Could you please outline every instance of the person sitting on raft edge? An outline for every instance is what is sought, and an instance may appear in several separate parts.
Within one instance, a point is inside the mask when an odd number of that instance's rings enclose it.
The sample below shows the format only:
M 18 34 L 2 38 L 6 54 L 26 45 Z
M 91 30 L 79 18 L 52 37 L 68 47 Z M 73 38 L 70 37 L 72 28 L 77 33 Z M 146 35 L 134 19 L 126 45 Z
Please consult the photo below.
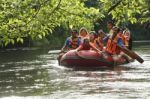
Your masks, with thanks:
M 78 35 L 77 29 L 76 31 L 75 29 L 71 31 L 71 36 L 67 38 L 64 45 L 61 50 L 61 52 L 64 52 L 65 50 L 69 51 L 68 50 L 76 49 L 78 46 L 79 48 L 79 46 L 81 42 L 80 36 L 79 38 Z

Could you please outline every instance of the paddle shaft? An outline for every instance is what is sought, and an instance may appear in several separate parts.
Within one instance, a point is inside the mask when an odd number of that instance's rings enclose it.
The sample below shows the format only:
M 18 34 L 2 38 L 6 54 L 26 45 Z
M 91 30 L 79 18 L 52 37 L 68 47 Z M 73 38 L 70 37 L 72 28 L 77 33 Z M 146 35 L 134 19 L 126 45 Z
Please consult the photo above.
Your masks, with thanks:
M 120 49 L 122 51 L 132 58 L 137 60 L 138 62 L 143 63 L 144 61 L 140 56 L 133 51 L 126 48 L 124 48 L 120 46 L 117 44 L 117 45 Z

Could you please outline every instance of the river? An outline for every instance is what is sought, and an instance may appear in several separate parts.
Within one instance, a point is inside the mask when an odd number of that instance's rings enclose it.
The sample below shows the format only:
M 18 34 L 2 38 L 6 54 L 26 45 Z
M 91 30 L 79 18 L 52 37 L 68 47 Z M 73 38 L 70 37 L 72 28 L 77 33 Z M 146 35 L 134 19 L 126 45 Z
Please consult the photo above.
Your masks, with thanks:
M 58 63 L 56 59 L 58 55 L 58 50 L 52 50 L 48 54 L 49 49 L 26 48 L 14 49 L 0 50 L 0 98 L 3 99 L 141 99 L 145 99 L 150 98 L 150 45 L 137 42 L 134 47 L 134 51 L 140 55 L 144 60 L 143 64 L 138 63 L 137 61 L 127 64 L 119 66 L 114 66 L 116 67 L 109 69 L 91 70 L 85 71 L 87 70 L 75 70 L 63 67 L 58 65 Z

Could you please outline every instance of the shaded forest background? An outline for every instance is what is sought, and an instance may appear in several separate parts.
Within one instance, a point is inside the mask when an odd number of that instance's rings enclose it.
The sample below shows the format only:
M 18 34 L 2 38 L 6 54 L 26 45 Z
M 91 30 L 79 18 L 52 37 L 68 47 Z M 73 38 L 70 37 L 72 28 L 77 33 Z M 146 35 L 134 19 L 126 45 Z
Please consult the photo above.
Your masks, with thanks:
M 107 21 L 111 20 L 117 25 L 121 27 L 126 27 L 132 32 L 133 40 L 150 40 L 150 0 L 131 0 L 133 1 L 127 0 L 111 0 L 113 1 L 105 0 L 69 0 L 71 1 L 63 0 L 65 1 L 59 0 L 9 0 L 3 1 L 5 0 L 0 0 L 1 4 L 0 11 L 1 9 L 0 18 L 0 39 L 1 37 L 0 44 L 1 48 L 25 47 L 48 47 L 52 49 L 56 49 L 62 47 L 67 37 L 70 36 L 70 30 L 75 29 L 79 30 L 82 27 L 87 27 L 88 31 L 93 30 L 98 31 L 98 29 L 102 29 L 106 32 L 108 32 L 107 25 Z

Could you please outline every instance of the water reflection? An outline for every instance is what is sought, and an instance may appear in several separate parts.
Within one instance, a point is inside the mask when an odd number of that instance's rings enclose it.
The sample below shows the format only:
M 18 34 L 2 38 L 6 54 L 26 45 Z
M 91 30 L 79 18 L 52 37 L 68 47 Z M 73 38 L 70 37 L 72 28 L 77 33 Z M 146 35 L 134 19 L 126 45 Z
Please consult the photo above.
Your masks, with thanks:
M 2 99 L 59 99 L 94 99 L 107 98 L 120 99 L 125 98 L 123 99 L 130 98 L 145 98 L 149 97 L 150 89 L 150 83 L 149 85 L 150 79 L 150 56 L 149 54 L 150 50 L 150 46 L 146 46 L 138 47 L 134 49 L 145 61 L 142 65 L 136 61 L 132 63 L 120 66 L 116 66 L 113 68 L 105 68 L 97 70 L 79 70 L 81 69 L 76 70 L 63 67 L 58 65 L 56 58 L 57 56 L 56 51 L 52 51 L 48 55 L 48 50 L 35 49 L 11 50 L 1 51 L 0 54 L 0 95 Z

